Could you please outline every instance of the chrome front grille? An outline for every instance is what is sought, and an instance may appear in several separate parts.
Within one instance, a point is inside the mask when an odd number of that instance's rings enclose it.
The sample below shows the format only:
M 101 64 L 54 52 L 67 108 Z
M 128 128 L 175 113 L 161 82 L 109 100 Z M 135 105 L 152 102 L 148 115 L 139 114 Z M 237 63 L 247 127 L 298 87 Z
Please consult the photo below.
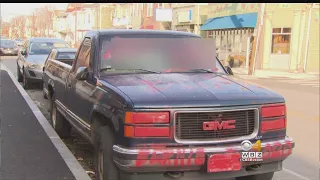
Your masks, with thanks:
M 213 111 L 203 112 L 175 112 L 175 136 L 176 140 L 181 141 L 215 141 L 223 139 L 234 139 L 248 137 L 254 134 L 258 126 L 258 109 L 243 109 L 245 110 L 219 111 L 211 112 Z M 203 130 L 203 123 L 206 122 L 220 121 L 236 120 L 234 129 L 208 130 Z

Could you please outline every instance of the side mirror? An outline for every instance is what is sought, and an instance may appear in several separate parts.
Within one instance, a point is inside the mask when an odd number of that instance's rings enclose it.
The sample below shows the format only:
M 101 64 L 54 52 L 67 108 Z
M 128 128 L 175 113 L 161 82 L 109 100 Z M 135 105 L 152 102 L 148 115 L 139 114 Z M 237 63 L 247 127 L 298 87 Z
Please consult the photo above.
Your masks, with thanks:
M 25 49 L 21 49 L 21 55 L 25 56 L 27 54 Z
M 232 70 L 229 66 L 225 66 L 225 68 L 227 71 L 229 75 L 234 75 Z
M 77 70 L 76 75 L 76 79 L 79 80 L 86 80 L 88 77 L 89 73 L 88 72 L 88 68 L 86 67 L 79 67 Z

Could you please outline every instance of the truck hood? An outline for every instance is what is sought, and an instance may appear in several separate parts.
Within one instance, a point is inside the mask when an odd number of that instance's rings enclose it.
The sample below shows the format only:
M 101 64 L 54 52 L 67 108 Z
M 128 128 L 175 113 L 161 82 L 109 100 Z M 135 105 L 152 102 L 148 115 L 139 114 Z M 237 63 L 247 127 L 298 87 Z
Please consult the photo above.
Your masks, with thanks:
M 28 54 L 27 61 L 31 63 L 42 65 L 44 64 L 48 56 L 48 54 L 42 54 L 36 55 Z
M 270 103 L 284 102 L 283 97 L 273 91 L 252 84 L 247 81 L 238 78 L 210 73 L 165 73 L 161 74 L 135 74 L 111 76 L 103 76 L 102 79 L 115 87 L 124 93 L 132 102 L 134 108 L 148 108 L 181 107 L 204 107 L 223 106 L 248 105 Z

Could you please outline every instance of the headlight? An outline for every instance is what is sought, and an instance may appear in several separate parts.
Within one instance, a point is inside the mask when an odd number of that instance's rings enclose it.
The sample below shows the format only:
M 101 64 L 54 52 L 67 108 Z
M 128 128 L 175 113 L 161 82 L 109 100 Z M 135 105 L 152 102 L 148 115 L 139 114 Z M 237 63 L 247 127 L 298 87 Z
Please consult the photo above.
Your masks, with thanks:
M 31 64 L 27 66 L 30 68 L 33 69 L 41 69 L 41 65 L 37 64 Z

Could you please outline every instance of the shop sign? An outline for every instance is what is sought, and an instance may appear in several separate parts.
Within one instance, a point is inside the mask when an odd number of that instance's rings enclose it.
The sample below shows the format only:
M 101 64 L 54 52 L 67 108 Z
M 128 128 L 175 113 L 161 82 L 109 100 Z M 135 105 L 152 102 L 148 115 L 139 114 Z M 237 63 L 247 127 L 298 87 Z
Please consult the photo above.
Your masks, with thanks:
M 289 8 L 290 4 L 288 3 L 279 3 L 279 7 L 282 8 Z
M 168 8 L 164 9 L 156 9 L 156 11 L 155 20 L 159 22 L 172 22 L 172 9 Z
M 128 18 L 126 18 L 122 17 L 124 18 L 113 18 L 113 26 L 118 26 L 127 25 L 129 22 Z
M 223 3 L 219 4 L 214 4 L 209 6 L 208 15 L 208 17 L 213 18 L 211 17 L 228 16 L 238 14 L 242 14 L 246 13 L 257 12 L 259 11 L 259 3 Z
M 179 24 L 181 22 L 191 22 L 192 20 L 192 10 L 188 10 L 190 11 L 184 11 L 176 13 L 178 14 L 178 20 Z

